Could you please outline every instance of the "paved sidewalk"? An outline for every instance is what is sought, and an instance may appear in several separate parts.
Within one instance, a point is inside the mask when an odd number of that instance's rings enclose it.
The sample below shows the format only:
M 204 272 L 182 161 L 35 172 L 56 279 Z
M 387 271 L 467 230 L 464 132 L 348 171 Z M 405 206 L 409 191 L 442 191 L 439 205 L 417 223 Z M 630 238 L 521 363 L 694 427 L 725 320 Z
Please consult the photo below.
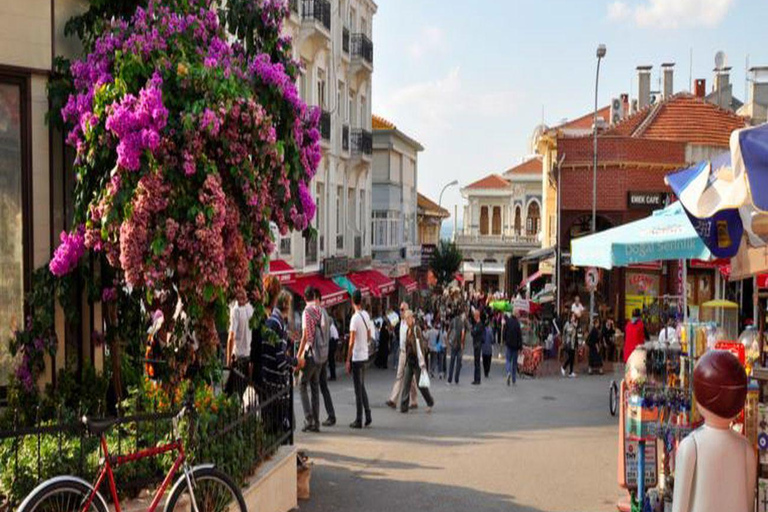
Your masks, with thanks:
M 354 395 L 351 381 L 346 376 L 337 382 L 330 383 L 337 411 L 338 425 L 319 434 L 297 434 L 296 443 L 314 459 L 311 501 L 300 502 L 301 511 L 378 512 L 402 512 L 456 511 L 485 512 L 614 511 L 617 498 L 622 496 L 616 482 L 617 464 L 617 420 L 608 413 L 608 387 L 612 376 L 595 377 L 524 379 L 515 387 L 505 386 L 502 362 L 495 358 L 490 380 L 479 386 L 471 386 L 472 361 L 465 356 L 461 386 L 450 386 L 435 378 L 432 385 L 437 405 L 429 415 L 420 396 L 420 408 L 406 416 L 385 406 L 395 371 L 370 368 L 366 380 L 373 411 L 373 428 L 354 431 L 347 426 L 354 418 Z M 298 398 L 295 405 L 298 425 L 304 424 Z

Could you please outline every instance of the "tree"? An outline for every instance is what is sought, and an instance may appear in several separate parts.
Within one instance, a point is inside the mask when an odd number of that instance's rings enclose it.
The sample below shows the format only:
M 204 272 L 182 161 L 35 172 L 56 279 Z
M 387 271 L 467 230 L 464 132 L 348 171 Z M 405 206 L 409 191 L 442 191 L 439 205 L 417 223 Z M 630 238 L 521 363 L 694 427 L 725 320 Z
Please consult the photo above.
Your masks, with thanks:
M 462 253 L 454 243 L 442 239 L 436 248 L 430 261 L 430 268 L 436 277 L 438 284 L 441 288 L 446 286 L 455 279 L 455 275 L 460 269 L 463 258 Z

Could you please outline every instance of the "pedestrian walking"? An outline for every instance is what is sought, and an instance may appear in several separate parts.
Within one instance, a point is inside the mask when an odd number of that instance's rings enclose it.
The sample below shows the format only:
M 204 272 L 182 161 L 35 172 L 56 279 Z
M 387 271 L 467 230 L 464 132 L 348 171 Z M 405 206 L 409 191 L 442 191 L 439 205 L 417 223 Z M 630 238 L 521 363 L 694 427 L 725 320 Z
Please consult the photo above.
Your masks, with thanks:
M 614 361 L 616 358 L 616 342 L 615 340 L 616 330 L 613 318 L 609 317 L 604 324 L 601 336 L 606 349 L 606 356 L 609 361 Z
M 474 379 L 472 383 L 474 385 L 481 385 L 481 357 L 482 345 L 486 334 L 485 324 L 480 309 L 475 309 L 473 315 L 473 323 L 471 331 L 473 347 L 474 365 Z
M 447 338 L 448 340 L 446 325 L 448 323 L 441 320 L 441 324 L 439 325 L 438 346 L 438 377 L 441 381 L 445 377 L 447 370 Z
M 259 352 L 262 380 L 260 389 L 264 390 L 278 392 L 290 384 L 291 368 L 296 365 L 296 359 L 292 357 L 289 351 L 288 335 L 286 327 L 292 304 L 292 297 L 290 293 L 283 290 L 273 299 L 274 295 L 270 294 L 269 302 L 272 306 L 271 313 L 265 323 L 266 327 L 273 333 L 277 340 L 268 340 L 261 343 L 262 347 Z M 263 412 L 267 432 L 271 434 L 281 434 L 288 431 L 292 428 L 293 404 L 291 398 L 286 397 L 274 400 L 267 404 Z M 254 333 L 259 333 L 260 329 L 256 328 Z M 254 344 L 258 337 L 253 336 Z M 256 356 L 252 348 L 252 357 Z
M 395 409 L 401 394 L 405 372 L 406 348 L 406 340 L 408 327 L 404 317 L 405 313 L 409 308 L 407 302 L 400 303 L 400 320 L 396 329 L 399 341 L 398 353 L 399 353 L 396 377 L 389 399 L 386 403 L 391 408 Z M 411 408 L 417 407 L 416 386 L 414 382 L 410 394 L 411 398 L 410 403 Z
M 506 379 L 507 385 L 516 384 L 518 357 L 519 352 L 523 346 L 521 325 L 514 313 L 510 313 L 505 319 L 503 332 L 503 336 L 505 345 L 506 365 Z
M 319 426 L 320 374 L 322 366 L 317 359 L 315 340 L 321 336 L 322 311 L 314 304 L 314 287 L 308 286 L 305 291 L 306 306 L 302 314 L 302 336 L 297 354 L 298 368 L 300 372 L 299 387 L 302 407 L 305 418 L 304 432 L 320 432 Z
M 327 417 L 322 426 L 330 427 L 336 425 L 336 417 L 332 397 L 328 385 L 328 363 L 331 358 L 330 343 L 332 322 L 330 317 L 325 308 L 321 307 L 322 297 L 321 292 L 315 287 L 313 287 L 314 299 L 314 306 L 320 310 L 321 316 L 321 321 L 319 335 L 315 341 L 315 345 L 317 357 L 317 361 L 321 366 L 319 384 Z
M 448 335 L 451 351 L 451 357 L 448 375 L 448 384 L 455 382 L 458 386 L 461 370 L 462 362 L 462 358 L 464 350 L 467 331 L 466 330 L 466 325 L 461 313 L 455 312 L 450 324 Z
M 421 381 L 421 373 L 427 371 L 426 363 L 422 346 L 423 339 L 421 329 L 416 325 L 413 312 L 409 310 L 405 314 L 405 320 L 407 325 L 406 344 L 406 352 L 404 382 L 400 399 L 400 411 L 407 414 L 409 410 L 409 390 L 413 384 Z M 434 402 L 433 398 L 428 387 L 419 387 L 419 390 L 427 404 L 427 412 L 431 412 Z
M 336 321 L 331 317 L 330 328 L 329 353 L 328 359 L 329 381 L 336 381 L 336 358 L 338 350 L 339 332 L 336 326 Z
M 578 332 L 579 322 L 578 317 L 575 313 L 571 313 L 570 320 L 563 328 L 563 347 L 567 355 L 567 359 L 561 368 L 561 372 L 563 376 L 576 377 L 576 375 L 573 371 L 574 367 L 576 351 L 578 340 Z M 570 369 L 566 372 L 566 368 Z
M 388 320 L 386 316 L 383 316 L 379 333 L 379 343 L 376 358 L 376 367 L 383 369 L 387 369 L 391 342 L 391 328 Z
M 254 313 L 254 307 L 242 296 L 230 309 L 230 325 L 227 343 L 226 358 L 226 363 L 230 370 L 230 374 L 225 387 L 225 392 L 229 395 L 236 394 L 241 397 L 246 390 L 251 373 L 251 352 L 252 332 L 250 326 L 250 321 Z
M 439 332 L 434 325 L 428 324 L 428 328 L 425 334 L 428 342 L 428 360 L 427 365 L 431 379 L 435 377 L 435 369 L 438 365 L 438 344 Z
M 649 339 L 642 317 L 641 310 L 637 307 L 633 312 L 633 317 L 630 322 L 625 325 L 625 341 L 623 357 L 625 364 L 636 347 L 641 345 Z
M 494 328 L 489 325 L 486 328 L 482 346 L 481 349 L 482 354 L 483 372 L 486 379 L 490 378 L 489 377 L 491 367 L 493 352 L 493 346 L 495 342 L 495 335 Z
M 588 354 L 588 372 L 591 376 L 592 372 L 597 372 L 602 375 L 603 373 L 603 360 L 600 351 L 600 342 L 601 338 L 600 325 L 600 321 L 599 317 L 595 317 L 592 322 L 592 326 L 587 338 Z
M 351 428 L 358 429 L 370 426 L 372 422 L 371 410 L 365 385 L 365 366 L 369 357 L 369 341 L 373 336 L 373 324 L 368 314 L 362 307 L 362 295 L 359 290 L 355 290 L 352 295 L 353 308 L 355 312 L 351 318 L 349 332 L 350 332 L 349 345 L 346 367 L 347 372 L 352 374 L 354 386 L 356 409 L 356 419 L 350 424 Z M 363 412 L 366 416 L 363 424 Z

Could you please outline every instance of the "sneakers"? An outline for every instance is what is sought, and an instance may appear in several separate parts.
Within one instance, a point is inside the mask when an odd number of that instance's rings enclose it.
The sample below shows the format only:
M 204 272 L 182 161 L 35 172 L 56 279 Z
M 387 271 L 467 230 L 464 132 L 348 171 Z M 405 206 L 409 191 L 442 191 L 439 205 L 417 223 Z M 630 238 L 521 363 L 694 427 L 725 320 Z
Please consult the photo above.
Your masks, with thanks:
M 569 374 L 569 378 L 574 378 L 578 375 L 576 373 L 572 372 Z
M 396 405 L 393 401 L 389 400 L 386 403 L 387 406 L 393 409 L 396 409 Z
M 429 414 L 431 414 L 433 409 L 433 406 L 428 406 L 426 409 L 426 413 Z
M 506 383 L 508 387 L 509 387 L 511 383 L 511 374 L 509 373 L 507 374 Z
M 371 418 L 370 416 L 366 418 L 364 425 L 365 427 L 369 427 L 372 423 L 372 416 Z
M 358 421 L 354 421 L 348 426 L 352 429 L 362 429 L 362 423 Z
M 561 369 L 561 373 L 564 378 L 566 376 L 566 372 L 564 368 L 563 367 L 559 368 Z
M 321 424 L 326 427 L 331 427 L 335 425 L 336 423 L 336 419 L 331 417 L 328 418 Z

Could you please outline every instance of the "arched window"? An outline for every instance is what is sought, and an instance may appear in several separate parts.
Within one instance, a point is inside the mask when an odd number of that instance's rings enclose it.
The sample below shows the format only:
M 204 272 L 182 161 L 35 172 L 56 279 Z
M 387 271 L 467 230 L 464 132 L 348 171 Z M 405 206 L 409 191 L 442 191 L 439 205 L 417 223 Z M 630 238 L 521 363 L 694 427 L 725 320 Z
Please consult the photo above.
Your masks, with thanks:
M 527 235 L 537 235 L 539 232 L 541 224 L 540 207 L 538 203 L 533 201 L 529 204 L 527 214 L 526 229 Z
M 495 206 L 493 207 L 492 226 L 492 235 L 501 235 L 501 207 Z
M 488 206 L 482 206 L 480 212 L 480 235 L 488 235 L 489 230 L 488 219 Z
M 515 207 L 514 228 L 515 235 L 519 235 L 521 234 L 522 226 L 522 221 L 521 210 L 520 206 L 516 206 L 518 207 Z

